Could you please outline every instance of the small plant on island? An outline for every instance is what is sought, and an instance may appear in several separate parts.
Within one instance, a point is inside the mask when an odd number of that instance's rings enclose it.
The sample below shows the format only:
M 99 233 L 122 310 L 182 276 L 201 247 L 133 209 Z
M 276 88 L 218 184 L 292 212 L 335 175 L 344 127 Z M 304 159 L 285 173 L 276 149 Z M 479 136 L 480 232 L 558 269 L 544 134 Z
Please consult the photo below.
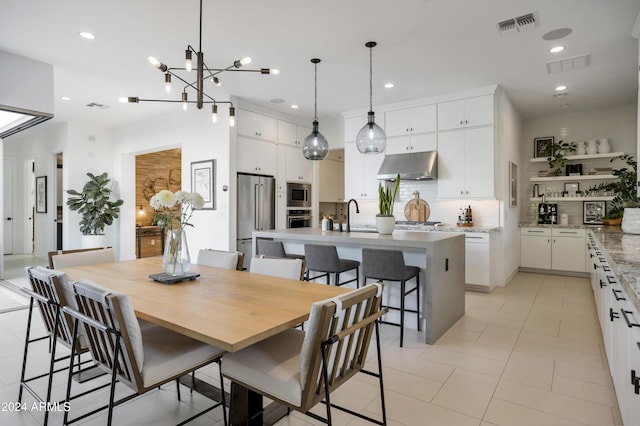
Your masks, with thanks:
M 393 211 L 395 198 L 398 192 L 400 183 L 400 175 L 398 174 L 396 178 L 395 183 L 392 190 L 388 187 L 384 187 L 382 183 L 379 184 L 379 212 L 378 216 L 393 216 Z

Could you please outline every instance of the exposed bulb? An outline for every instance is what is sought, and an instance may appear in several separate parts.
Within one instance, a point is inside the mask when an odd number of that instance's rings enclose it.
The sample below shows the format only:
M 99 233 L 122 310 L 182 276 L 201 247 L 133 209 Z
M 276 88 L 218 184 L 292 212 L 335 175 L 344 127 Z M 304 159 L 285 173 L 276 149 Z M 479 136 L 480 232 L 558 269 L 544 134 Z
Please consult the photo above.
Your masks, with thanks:
M 212 105 L 212 121 L 213 123 L 217 123 L 218 119 L 217 109 L 217 105 L 213 104 L 215 105 Z
M 217 77 L 215 76 L 211 78 L 211 82 L 212 82 L 217 86 L 221 86 L 221 80 Z
M 185 52 L 185 67 L 187 72 L 190 72 L 192 69 L 192 54 L 191 50 L 187 49 Z
M 240 60 L 240 61 L 242 65 L 246 65 L 250 63 L 251 63 L 252 59 L 249 57 L 245 57 Z
M 159 68 L 161 64 L 161 62 L 154 57 L 149 55 L 148 60 L 151 64 L 157 68 Z
M 183 92 L 182 95 L 182 103 L 183 111 L 187 111 L 188 103 L 187 105 L 188 97 L 188 96 L 186 92 Z
M 166 93 L 170 93 L 171 91 L 171 74 L 167 73 L 165 75 L 165 87 Z

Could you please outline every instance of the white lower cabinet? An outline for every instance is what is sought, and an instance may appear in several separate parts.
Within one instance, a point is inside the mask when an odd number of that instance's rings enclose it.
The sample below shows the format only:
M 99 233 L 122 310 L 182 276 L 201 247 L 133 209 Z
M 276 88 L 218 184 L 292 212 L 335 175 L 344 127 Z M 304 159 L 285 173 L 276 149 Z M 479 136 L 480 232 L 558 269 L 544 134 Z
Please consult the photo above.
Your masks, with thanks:
M 606 254 L 599 247 L 593 236 L 589 235 L 589 243 L 588 268 L 590 272 L 593 290 L 606 353 L 622 419 L 624 425 L 635 425 L 640 423 L 640 315 L 630 300 L 619 280 L 606 258 Z
M 469 284 L 491 287 L 491 275 L 492 265 L 491 258 L 490 233 L 470 233 L 465 233 L 465 283 Z
M 544 269 L 574 272 L 586 272 L 586 231 L 582 229 L 548 228 L 521 228 L 521 259 L 520 266 L 527 268 Z

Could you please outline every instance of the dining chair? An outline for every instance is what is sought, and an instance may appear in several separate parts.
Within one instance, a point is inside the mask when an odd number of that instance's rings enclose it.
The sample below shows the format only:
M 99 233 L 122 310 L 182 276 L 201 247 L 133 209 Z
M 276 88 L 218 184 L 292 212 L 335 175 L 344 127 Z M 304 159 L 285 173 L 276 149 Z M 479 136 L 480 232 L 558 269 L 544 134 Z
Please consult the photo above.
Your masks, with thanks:
M 310 281 L 326 276 L 326 284 L 329 285 L 331 281 L 331 274 L 335 275 L 334 285 L 338 286 L 343 285 L 355 281 L 358 288 L 359 286 L 359 270 L 360 262 L 355 260 L 339 259 L 336 246 L 332 245 L 308 244 L 304 244 L 305 258 L 307 262 L 307 280 Z M 340 282 L 340 274 L 351 270 L 355 270 L 356 278 L 342 282 Z M 320 272 L 323 274 L 312 277 L 310 275 L 312 271 L 316 272 Z
M 230 269 L 242 270 L 242 266 L 244 258 L 244 253 L 233 251 L 225 251 L 209 249 L 200 249 L 198 255 L 197 264 L 206 266 Z
M 233 401 L 234 386 L 240 386 L 331 425 L 331 409 L 336 408 L 377 424 L 386 424 L 386 418 L 378 321 L 385 311 L 381 309 L 382 283 L 375 283 L 334 298 L 312 304 L 306 333 L 297 329 L 290 329 L 236 352 L 226 354 L 222 362 L 222 375 L 232 382 L 232 405 Z M 329 395 L 360 371 L 378 378 L 382 412 L 382 422 L 332 403 Z M 364 370 L 368 349 L 375 330 L 377 354 L 377 373 Z M 322 400 L 326 405 L 326 419 L 308 411 Z M 257 420 L 261 414 L 255 412 Z
M 400 323 L 392 322 L 381 320 L 381 323 L 400 327 L 400 347 L 403 347 L 404 329 L 404 322 L 405 312 L 415 313 L 417 320 L 417 328 L 419 332 L 421 328 L 420 311 L 420 284 L 419 280 L 420 268 L 415 266 L 406 266 L 404 260 L 402 251 L 398 250 L 374 249 L 362 248 L 362 262 L 363 276 L 366 284 L 367 278 L 379 280 L 396 282 L 400 282 L 400 307 L 384 305 L 386 308 L 400 311 Z M 406 297 L 415 292 L 416 296 L 416 309 L 405 309 Z M 406 282 L 415 277 L 415 286 L 406 291 Z
M 305 261 L 301 259 L 286 258 L 259 256 L 253 258 L 251 262 L 249 272 L 283 278 L 299 280 L 303 280 L 305 271 Z
M 104 409 L 108 409 L 107 426 L 112 424 L 114 407 L 193 371 L 214 362 L 219 362 L 224 352 L 223 350 L 154 324 L 140 327 L 131 304 L 126 294 L 103 287 L 88 280 L 82 279 L 73 284 L 77 306 L 77 310 L 67 306 L 63 307 L 64 312 L 74 318 L 75 331 L 82 322 L 91 353 L 97 365 L 111 375 L 110 391 L 108 404 L 70 420 L 68 411 L 64 415 L 64 424 L 77 422 Z M 221 401 L 180 423 L 182 425 L 219 406 L 223 407 L 224 422 L 226 426 L 226 412 L 224 408 L 224 394 Z M 134 392 L 115 401 L 116 383 L 122 383 Z M 69 401 L 71 381 L 69 376 L 65 403 Z M 74 332 L 74 343 L 78 337 L 78 333 Z M 180 395 L 178 382 L 178 400 Z
M 32 289 L 25 288 L 21 290 L 30 297 L 30 301 L 19 388 L 18 402 L 22 402 L 23 394 L 25 390 L 39 402 L 50 402 L 54 374 L 66 370 L 67 366 L 56 368 L 56 363 L 66 360 L 75 355 L 76 359 L 75 364 L 72 357 L 70 374 L 81 375 L 85 372 L 86 379 L 94 378 L 96 374 L 86 374 L 93 366 L 83 368 L 87 363 L 91 363 L 91 359 L 83 361 L 80 358 L 82 354 L 88 353 L 88 347 L 84 338 L 79 338 L 73 346 L 72 355 L 60 356 L 57 352 L 57 344 L 60 343 L 68 349 L 72 349 L 73 339 L 73 323 L 68 316 L 63 314 L 62 308 L 69 303 L 73 303 L 73 296 L 71 285 L 65 273 L 38 266 L 26 269 Z M 27 368 L 29 357 L 29 349 L 34 343 L 49 339 L 49 349 L 50 355 L 48 373 L 27 377 Z M 34 305 L 37 305 L 44 323 L 46 335 L 32 338 L 31 334 L 32 330 Z M 42 398 L 30 384 L 34 381 L 48 376 L 46 396 Z M 44 424 L 48 424 L 49 410 L 44 411 Z M 105 386 L 98 386 L 94 391 Z
M 105 263 L 111 263 L 116 262 L 115 252 L 113 248 L 106 248 L 102 249 L 93 249 L 83 250 L 63 251 L 60 253 L 51 254 L 50 261 L 50 265 L 51 269 L 62 269 L 62 268 Z

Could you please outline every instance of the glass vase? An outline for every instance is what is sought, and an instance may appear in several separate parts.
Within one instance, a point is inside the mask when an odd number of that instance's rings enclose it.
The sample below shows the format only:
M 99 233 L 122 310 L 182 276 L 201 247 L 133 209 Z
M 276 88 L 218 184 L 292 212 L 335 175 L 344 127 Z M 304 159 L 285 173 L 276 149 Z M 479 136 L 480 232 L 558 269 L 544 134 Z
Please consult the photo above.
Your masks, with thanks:
M 167 230 L 163 255 L 163 271 L 168 274 L 175 276 L 182 275 L 188 272 L 191 264 L 185 229 L 177 228 L 179 229 L 171 229 Z

